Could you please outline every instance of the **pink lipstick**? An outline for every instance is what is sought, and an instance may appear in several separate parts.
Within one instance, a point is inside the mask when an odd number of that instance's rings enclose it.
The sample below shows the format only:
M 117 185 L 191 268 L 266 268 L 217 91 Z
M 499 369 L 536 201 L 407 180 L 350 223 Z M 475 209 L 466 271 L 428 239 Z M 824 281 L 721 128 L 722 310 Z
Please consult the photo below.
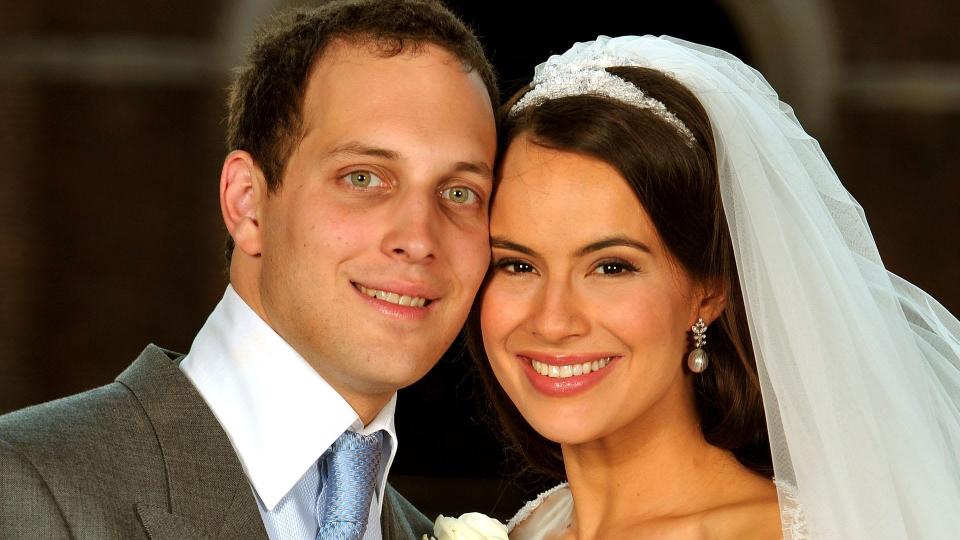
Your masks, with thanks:
M 622 356 L 616 353 L 603 352 L 562 355 L 547 354 L 533 351 L 522 351 L 516 355 L 517 360 L 521 363 L 525 373 L 535 389 L 549 396 L 560 397 L 570 396 L 585 391 L 603 379 Z

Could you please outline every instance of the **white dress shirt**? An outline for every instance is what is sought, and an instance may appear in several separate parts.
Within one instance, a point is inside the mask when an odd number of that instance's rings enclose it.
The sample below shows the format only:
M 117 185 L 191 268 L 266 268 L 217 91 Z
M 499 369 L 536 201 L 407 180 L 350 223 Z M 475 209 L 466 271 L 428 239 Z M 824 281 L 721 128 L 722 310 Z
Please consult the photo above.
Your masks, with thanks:
M 180 363 L 180 367 L 197 388 L 228 436 L 254 491 L 265 527 L 271 540 L 292 539 L 315 540 L 318 526 L 314 512 L 320 484 L 317 461 L 339 436 L 348 429 L 363 434 L 385 430 L 383 454 L 364 540 L 381 539 L 380 516 L 387 475 L 398 447 L 394 424 L 396 393 L 372 422 L 364 426 L 355 411 L 305 360 L 255 313 L 229 285 L 224 296 L 197 335 L 188 354 Z

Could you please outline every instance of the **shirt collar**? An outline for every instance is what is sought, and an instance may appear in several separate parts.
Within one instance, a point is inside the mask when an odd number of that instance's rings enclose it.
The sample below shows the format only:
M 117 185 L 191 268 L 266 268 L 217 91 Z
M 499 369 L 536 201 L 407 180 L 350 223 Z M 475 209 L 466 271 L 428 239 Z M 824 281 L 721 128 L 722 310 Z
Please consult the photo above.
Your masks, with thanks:
M 224 296 L 197 335 L 188 354 L 182 360 L 180 366 L 209 406 L 228 436 L 253 487 L 267 508 L 271 511 L 336 439 L 347 429 L 366 435 L 381 429 L 387 433 L 384 443 L 386 463 L 378 473 L 378 494 L 384 492 L 387 475 L 398 447 L 394 423 L 396 393 L 368 426 L 364 426 L 355 411 L 306 361 L 248 306 L 229 284 Z

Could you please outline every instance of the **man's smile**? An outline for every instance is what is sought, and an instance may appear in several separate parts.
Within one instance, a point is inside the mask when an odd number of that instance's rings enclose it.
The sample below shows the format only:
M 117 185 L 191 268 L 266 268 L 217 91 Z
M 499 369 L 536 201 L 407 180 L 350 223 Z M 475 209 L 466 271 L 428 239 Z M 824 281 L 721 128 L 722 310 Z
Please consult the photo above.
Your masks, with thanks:
M 358 290 L 372 298 L 374 298 L 402 306 L 408 306 L 418 308 L 426 307 L 433 301 L 424 296 L 420 296 L 411 292 L 398 292 L 387 290 L 368 287 L 359 283 L 351 282 Z

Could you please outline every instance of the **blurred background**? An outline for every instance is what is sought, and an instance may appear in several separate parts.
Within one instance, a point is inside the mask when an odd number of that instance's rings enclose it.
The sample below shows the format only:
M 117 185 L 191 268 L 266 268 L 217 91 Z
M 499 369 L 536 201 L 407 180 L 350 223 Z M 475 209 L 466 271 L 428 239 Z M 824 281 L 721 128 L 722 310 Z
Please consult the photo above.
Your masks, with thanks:
M 226 283 L 222 251 L 225 236 L 217 199 L 219 171 L 224 154 L 225 89 L 255 27 L 277 9 L 311 2 L 276 0 L 41 0 L 31 2 L 0 0 L 0 397 L 0 413 L 111 382 L 149 342 L 186 353 L 194 335 L 221 296 Z M 726 49 L 760 69 L 823 147 L 846 185 L 864 207 L 887 267 L 936 296 L 951 312 L 960 313 L 960 243 L 960 43 L 956 38 L 960 2 L 941 0 L 728 0 L 576 3 L 447 1 L 478 32 L 501 76 L 505 98 L 530 79 L 534 65 L 574 43 L 603 35 L 664 33 Z M 456 345 L 426 379 L 401 393 L 397 422 L 403 444 L 393 469 L 394 483 L 429 515 L 474 510 L 508 518 L 542 483 L 513 477 L 501 446 L 484 424 L 482 398 Z

